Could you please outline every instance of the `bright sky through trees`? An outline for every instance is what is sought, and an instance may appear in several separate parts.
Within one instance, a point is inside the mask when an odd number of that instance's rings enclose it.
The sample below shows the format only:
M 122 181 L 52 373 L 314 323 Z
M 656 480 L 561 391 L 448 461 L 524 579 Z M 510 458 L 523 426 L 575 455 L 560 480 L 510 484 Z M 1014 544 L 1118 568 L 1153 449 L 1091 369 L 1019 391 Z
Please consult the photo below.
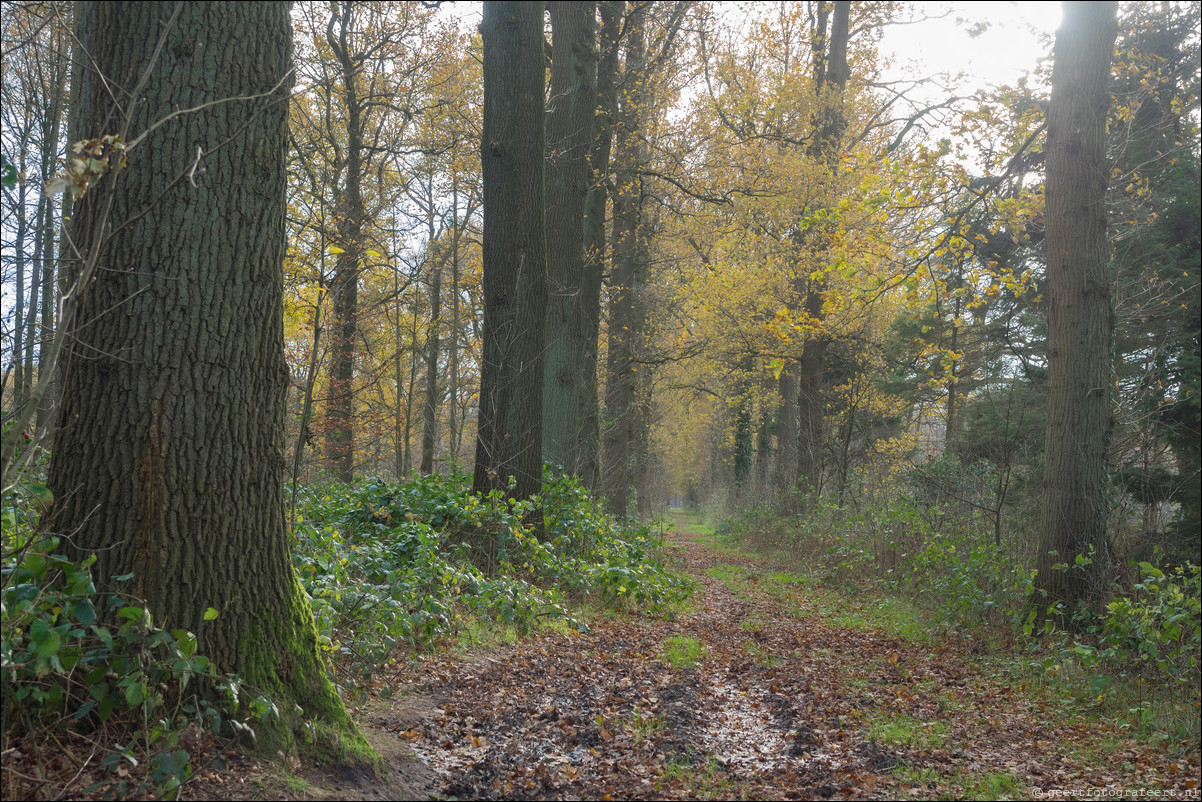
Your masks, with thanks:
M 1052 37 L 1060 21 L 1062 12 L 1060 3 L 1043 0 L 1012 1 L 1006 2 L 943 3 L 912 3 L 913 16 L 929 18 L 915 24 L 890 26 L 884 34 L 884 46 L 896 54 L 898 70 L 910 77 L 940 73 L 965 72 L 964 89 L 1013 83 L 1021 74 L 1034 70 L 1040 59 L 1050 57 Z M 445 11 L 469 26 L 479 25 L 481 4 L 477 2 L 454 2 L 443 5 Z M 718 2 L 717 6 L 738 10 L 750 17 L 756 17 L 770 2 L 756 0 L 752 2 Z
M 986 2 L 982 3 L 914 3 L 915 14 L 932 17 L 914 25 L 891 26 L 885 30 L 883 45 L 897 55 L 899 70 L 909 76 L 964 72 L 963 89 L 971 89 L 1013 83 L 1021 75 L 1034 69 L 1041 59 L 1050 57 L 1052 38 L 1062 15 L 1061 4 L 1053 2 Z

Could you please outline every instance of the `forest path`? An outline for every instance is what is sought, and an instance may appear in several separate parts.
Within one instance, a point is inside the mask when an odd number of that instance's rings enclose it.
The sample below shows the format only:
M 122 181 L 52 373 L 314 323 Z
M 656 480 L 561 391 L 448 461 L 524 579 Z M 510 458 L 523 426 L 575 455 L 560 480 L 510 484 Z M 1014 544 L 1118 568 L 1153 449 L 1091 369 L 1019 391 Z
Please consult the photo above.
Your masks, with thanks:
M 694 520 L 675 514 L 668 544 L 682 568 L 700 584 L 686 610 L 674 616 L 623 616 L 596 620 L 588 633 L 547 632 L 469 664 L 445 662 L 410 676 L 408 714 L 377 722 L 404 740 L 432 770 L 438 795 L 462 798 L 591 799 L 738 798 L 767 799 L 1020 798 L 1110 787 L 1180 789 L 1183 799 L 1196 766 L 1150 758 L 1115 733 L 1057 724 L 1057 711 L 1037 703 L 1000 669 L 992 673 L 965 656 L 974 645 L 902 637 L 880 599 L 859 605 L 758 558 L 724 548 Z
M 963 798 L 1010 799 L 1120 796 L 1123 790 L 1156 798 L 1197 799 L 1198 753 L 1180 759 L 1125 737 L 1118 725 L 1083 717 L 1054 695 L 1033 693 L 1002 659 L 971 654 L 983 651 L 971 642 L 934 639 L 887 600 L 840 595 L 756 557 L 726 547 L 693 518 L 675 513 L 667 543 L 679 567 L 699 584 L 690 602 L 673 615 L 601 616 L 586 633 L 548 631 L 467 661 L 449 654 L 405 665 L 396 678 L 398 695 L 357 715 L 365 732 L 395 771 L 390 789 L 365 776 L 308 774 L 308 787 L 279 795 L 306 799 L 419 797 L 489 799 L 858 799 Z

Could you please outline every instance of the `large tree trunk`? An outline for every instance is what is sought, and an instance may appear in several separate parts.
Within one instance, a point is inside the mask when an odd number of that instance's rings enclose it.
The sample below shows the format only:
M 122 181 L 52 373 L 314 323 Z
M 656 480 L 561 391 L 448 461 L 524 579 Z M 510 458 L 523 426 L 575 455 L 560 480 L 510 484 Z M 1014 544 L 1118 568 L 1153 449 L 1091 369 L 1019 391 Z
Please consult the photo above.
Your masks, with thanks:
M 1105 195 L 1109 178 L 1105 158 L 1105 137 L 1109 98 L 1107 85 L 1117 27 L 1115 2 L 1064 3 L 1064 18 L 1056 39 L 1048 123 L 1046 196 L 1046 239 L 1049 366 L 1045 450 L 1044 511 L 1039 543 L 1035 601 L 1042 616 L 1048 605 L 1063 603 L 1064 610 L 1055 616 L 1064 624 L 1076 604 L 1087 597 L 1094 577 L 1106 560 L 1106 472 L 1110 419 L 1112 315 L 1107 267 Z
M 609 170 L 618 100 L 619 38 L 623 16 L 624 0 L 604 0 L 600 5 L 599 61 L 597 75 L 597 100 L 594 141 L 590 155 L 592 182 L 587 196 L 584 226 L 585 272 L 581 285 L 581 313 L 588 326 L 582 337 L 586 348 L 581 356 L 581 372 L 585 379 L 579 386 L 580 396 L 577 403 L 584 410 L 579 475 L 585 486 L 592 490 L 600 488 L 600 408 L 598 388 L 599 340 L 601 309 L 601 289 L 607 260 L 606 243 Z
M 283 287 L 286 135 L 291 35 L 287 3 L 85 2 L 76 7 L 80 51 L 96 60 L 75 70 L 77 100 L 72 111 L 72 141 L 123 133 L 126 142 L 180 109 L 194 109 L 156 128 L 129 153 L 128 168 L 110 172 L 75 205 L 72 236 L 86 260 L 99 256 L 95 278 L 76 316 L 59 322 L 75 334 L 62 366 L 62 392 L 48 481 L 56 500 L 46 526 L 61 535 L 71 557 L 97 556 L 93 577 L 102 588 L 136 593 L 163 627 L 191 629 L 216 666 L 265 691 L 283 712 L 298 702 L 348 748 L 366 751 L 321 665 L 312 611 L 291 564 L 284 518 L 284 416 L 288 373 L 283 354 Z M 267 730 L 268 743 L 283 743 L 292 733 Z M 132 117 L 125 128 L 112 88 Z M 133 573 L 132 584 L 113 584 L 113 576 Z M 203 620 L 208 606 L 219 610 L 216 620 Z M 219 102 L 256 94 L 257 99 Z
M 505 490 L 512 475 L 515 482 L 514 495 L 521 499 L 540 492 L 542 471 L 542 398 L 547 294 L 544 222 L 544 64 L 542 4 L 522 2 L 484 2 L 481 27 L 483 42 L 484 111 L 481 150 L 483 177 L 483 274 L 484 320 L 479 419 L 473 486 L 476 491 Z
M 547 111 L 546 230 L 553 233 L 547 240 L 548 298 L 543 406 L 543 459 L 572 476 L 584 472 L 590 460 L 589 451 L 596 439 L 588 437 L 589 414 L 582 401 L 588 397 L 583 385 L 597 382 L 595 373 L 587 373 L 587 352 L 596 345 L 586 308 L 585 214 L 591 175 L 589 157 L 593 142 L 597 63 L 595 21 L 596 3 L 589 0 L 581 2 L 549 2 L 553 41 L 550 98 Z
M 626 515 L 638 472 L 636 444 L 641 427 L 638 399 L 638 356 L 641 351 L 645 313 L 642 297 L 649 260 L 649 247 L 644 219 L 641 169 L 648 157 L 646 145 L 640 138 L 648 100 L 645 39 L 646 7 L 639 7 L 628 19 L 628 35 L 614 167 L 617 190 L 614 200 L 614 260 L 608 315 L 608 342 L 604 424 L 602 435 L 603 461 L 603 483 L 609 511 L 616 515 Z

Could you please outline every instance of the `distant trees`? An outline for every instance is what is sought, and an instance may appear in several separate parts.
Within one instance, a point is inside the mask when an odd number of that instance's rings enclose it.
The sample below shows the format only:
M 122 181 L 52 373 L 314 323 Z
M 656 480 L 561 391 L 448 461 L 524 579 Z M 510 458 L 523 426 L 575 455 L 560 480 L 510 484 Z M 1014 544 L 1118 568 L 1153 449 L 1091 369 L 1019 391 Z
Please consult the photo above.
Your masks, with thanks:
M 299 471 L 311 477 L 319 471 L 343 477 L 381 471 L 400 477 L 416 467 L 429 473 L 463 435 L 463 366 L 472 370 L 475 360 L 458 358 L 473 339 L 469 316 L 455 313 L 465 305 L 476 312 L 479 238 L 466 235 L 478 230 L 479 160 L 469 147 L 479 136 L 479 71 L 473 39 L 426 6 L 352 0 L 333 9 L 316 3 L 297 8 L 299 89 L 292 107 L 289 270 L 286 297 L 290 362 L 298 393 L 294 456 Z M 302 462 L 308 447 L 324 444 L 324 459 Z M 355 208 L 362 212 L 355 230 Z
M 3 383 L 3 413 L 25 417 L 22 429 L 35 420 L 39 437 L 47 433 L 53 393 L 41 392 L 38 410 L 26 410 L 38 381 L 52 377 L 48 357 L 52 349 L 57 294 L 55 266 L 58 256 L 62 193 L 43 192 L 61 162 L 66 138 L 65 119 L 70 88 L 69 61 L 71 5 L 59 3 L 31 3 L 6 6 L 3 24 L 4 69 L 0 79 L 0 151 L 6 169 L 12 168 L 12 181 L 0 187 L 3 198 L 3 238 L 6 247 L 0 265 L 5 317 L 0 334 L 5 345 Z

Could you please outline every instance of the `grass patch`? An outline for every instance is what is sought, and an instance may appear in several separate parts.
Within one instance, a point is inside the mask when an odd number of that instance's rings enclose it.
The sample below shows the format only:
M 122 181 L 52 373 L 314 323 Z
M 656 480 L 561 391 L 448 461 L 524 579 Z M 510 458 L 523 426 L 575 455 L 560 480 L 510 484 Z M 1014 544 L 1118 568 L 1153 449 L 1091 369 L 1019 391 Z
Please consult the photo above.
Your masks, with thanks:
M 694 765 L 687 759 L 676 756 L 670 756 L 664 761 L 661 775 L 656 783 L 657 790 L 675 787 L 685 791 L 686 797 L 708 799 L 728 797 L 731 783 L 724 767 L 715 758 L 711 758 L 702 766 Z
M 630 717 L 622 722 L 622 726 L 631 733 L 637 746 L 657 733 L 667 731 L 667 725 L 663 718 L 657 715 L 648 715 L 637 708 Z
M 520 641 L 520 635 L 514 626 L 499 625 L 495 622 L 473 617 L 468 619 L 458 635 L 457 642 L 468 650 L 513 645 Z
M 299 795 L 304 793 L 309 790 L 310 784 L 303 778 L 295 776 L 289 776 L 285 778 L 285 784 L 289 792 L 295 795 Z
M 935 634 L 919 609 L 905 599 L 894 597 L 884 597 L 866 601 L 840 599 L 845 605 L 844 609 L 829 610 L 824 616 L 830 625 L 863 632 L 882 632 L 915 642 L 928 643 Z
M 883 745 L 896 746 L 922 750 L 943 747 L 946 743 L 946 738 L 949 728 L 945 722 L 925 722 L 904 714 L 869 720 L 864 729 L 866 739 Z
M 675 669 L 693 668 L 699 665 L 705 656 L 707 650 L 700 640 L 687 636 L 673 636 L 666 639 L 664 643 L 664 660 Z
M 743 567 L 722 563 L 709 567 L 705 572 L 707 576 L 724 582 L 728 584 L 736 582 L 742 582 L 751 578 L 752 573 Z
M 784 659 L 774 654 L 756 642 L 751 640 L 745 640 L 741 646 L 741 650 L 745 653 L 753 657 L 758 663 L 766 668 L 773 668 L 784 664 Z
M 983 774 L 974 774 L 958 771 L 948 774 L 944 774 L 933 768 L 898 767 L 892 774 L 904 784 L 922 787 L 925 792 L 924 798 L 943 800 L 999 800 L 1026 799 L 1030 797 L 1029 787 L 1012 773 L 1007 771 L 988 772 Z

